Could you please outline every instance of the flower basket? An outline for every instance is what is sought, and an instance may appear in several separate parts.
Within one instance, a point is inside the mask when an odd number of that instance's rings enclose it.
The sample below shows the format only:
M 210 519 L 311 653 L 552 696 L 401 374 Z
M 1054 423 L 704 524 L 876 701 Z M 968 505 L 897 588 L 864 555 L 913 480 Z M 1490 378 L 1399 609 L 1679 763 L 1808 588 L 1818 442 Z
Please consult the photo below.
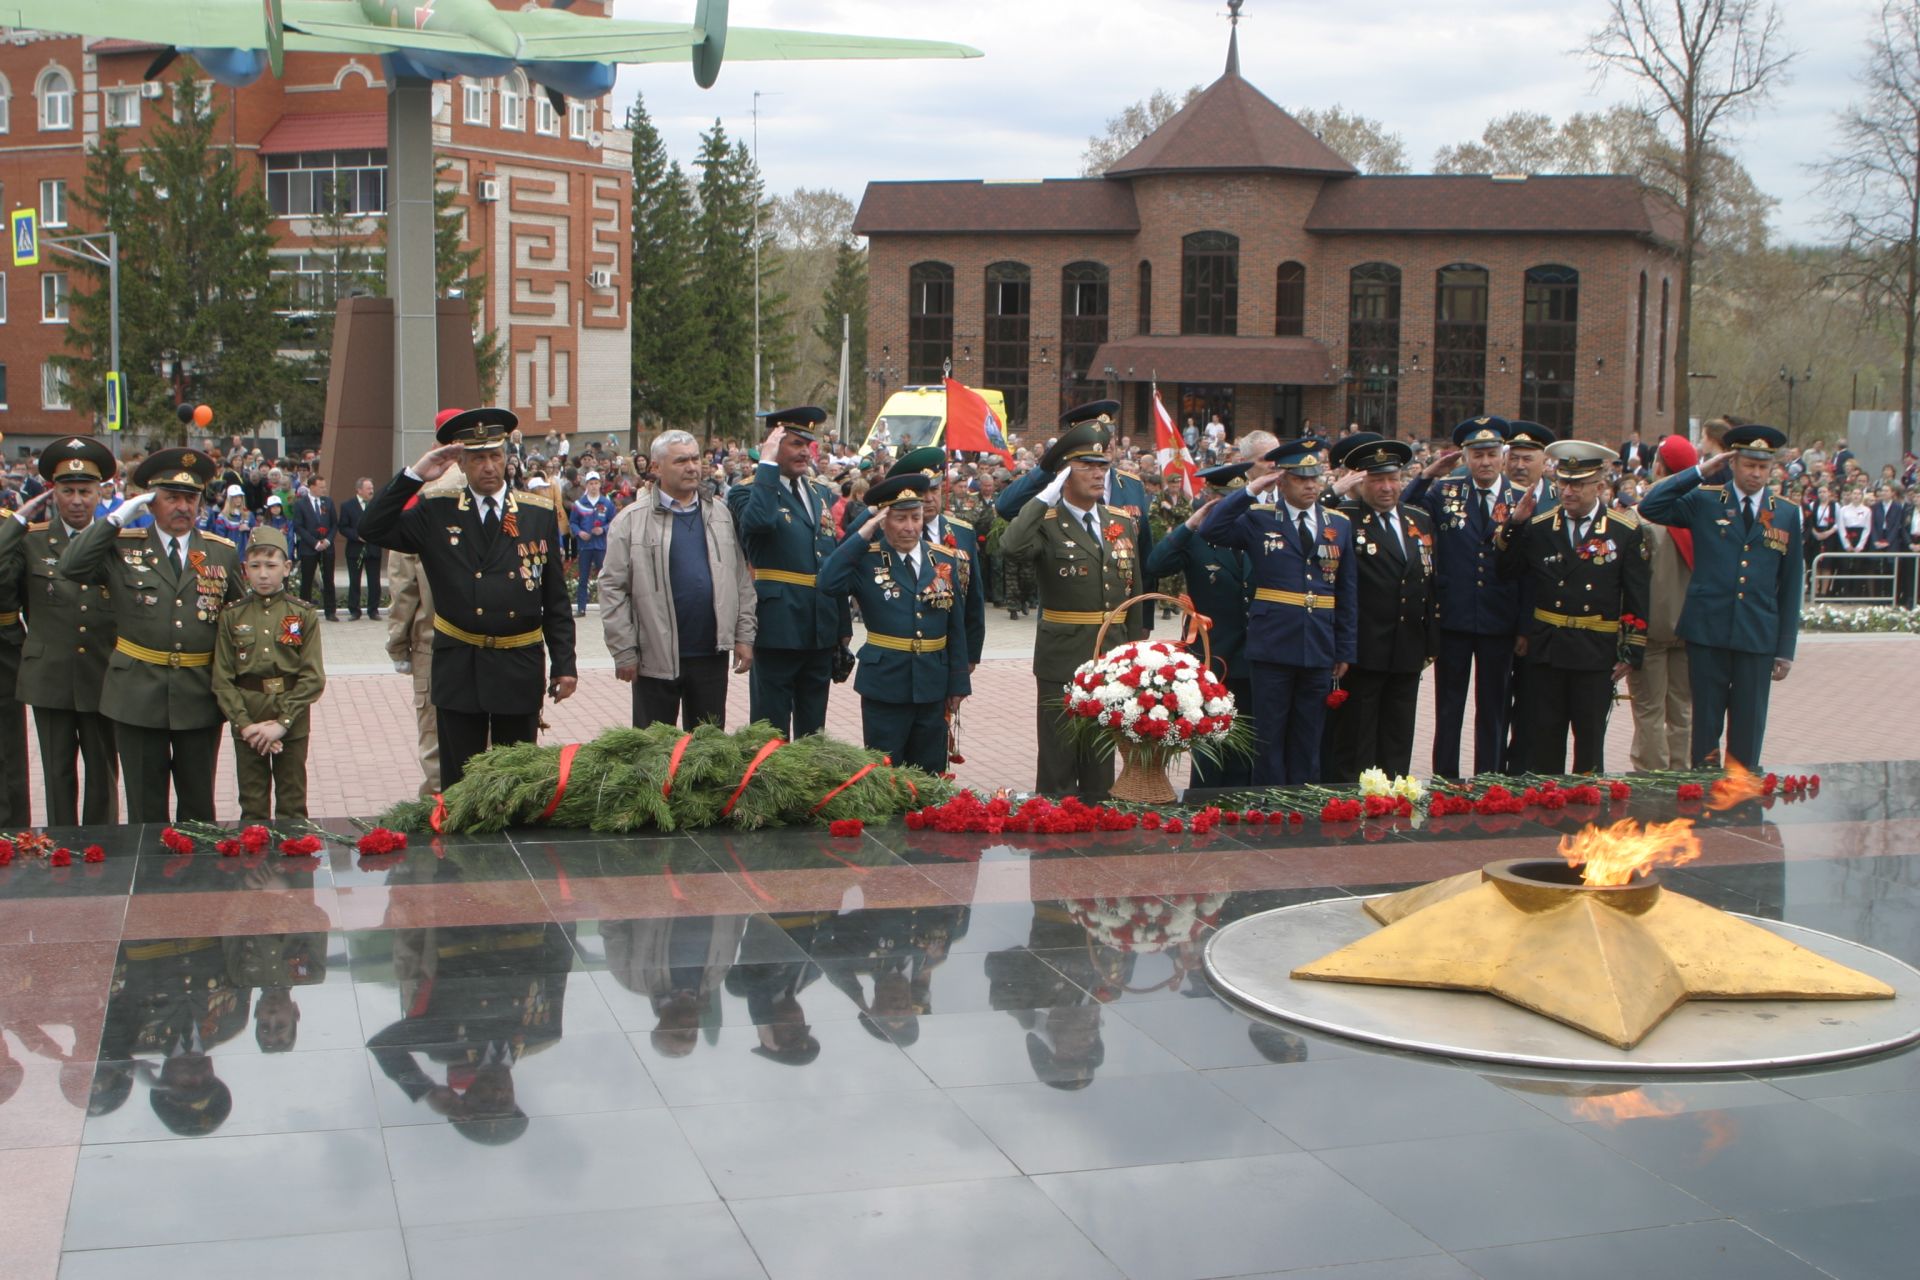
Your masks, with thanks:
M 1171 762 L 1190 750 L 1215 759 L 1227 751 L 1247 752 L 1251 734 L 1223 680 L 1211 670 L 1210 622 L 1185 599 L 1152 592 L 1133 597 L 1119 606 L 1101 627 L 1094 646 L 1098 656 L 1081 665 L 1064 689 L 1065 734 L 1076 746 L 1118 751 L 1123 768 L 1111 791 L 1115 799 L 1142 804 L 1170 803 L 1176 796 L 1167 772 Z M 1188 634 L 1183 641 L 1134 641 L 1105 651 L 1104 642 L 1113 618 L 1144 601 L 1163 601 L 1177 606 L 1189 619 Z M 1200 641 L 1200 654 L 1192 652 L 1195 638 Z

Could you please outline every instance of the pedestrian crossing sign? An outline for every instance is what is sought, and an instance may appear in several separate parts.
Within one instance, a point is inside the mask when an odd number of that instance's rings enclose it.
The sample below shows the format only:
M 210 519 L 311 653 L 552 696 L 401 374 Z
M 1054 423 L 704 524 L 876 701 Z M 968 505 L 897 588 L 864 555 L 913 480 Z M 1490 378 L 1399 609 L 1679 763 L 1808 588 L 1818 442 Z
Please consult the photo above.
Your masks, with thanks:
M 16 209 L 11 215 L 12 264 L 16 267 L 37 265 L 39 261 L 37 214 L 34 209 Z
M 105 427 L 109 431 L 118 431 L 122 429 L 124 417 L 122 376 L 117 370 L 106 375 Z

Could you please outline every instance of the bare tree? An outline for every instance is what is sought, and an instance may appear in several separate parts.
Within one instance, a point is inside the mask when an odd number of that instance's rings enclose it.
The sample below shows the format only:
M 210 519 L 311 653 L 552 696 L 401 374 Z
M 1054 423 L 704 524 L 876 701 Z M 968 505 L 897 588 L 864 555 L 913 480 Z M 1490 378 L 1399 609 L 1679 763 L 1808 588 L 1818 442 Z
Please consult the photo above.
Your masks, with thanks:
M 1712 145 L 1732 121 L 1756 108 L 1782 80 L 1794 54 L 1785 47 L 1780 10 L 1769 0 L 1608 0 L 1608 19 L 1589 39 L 1585 51 L 1602 76 L 1617 69 L 1640 81 L 1648 114 L 1677 132 L 1679 195 L 1683 209 L 1682 261 L 1673 350 L 1674 409 L 1676 425 L 1689 418 L 1689 343 L 1694 263 L 1700 241 L 1700 217 Z
M 1916 344 L 1920 334 L 1920 0 L 1883 0 L 1876 31 L 1869 41 L 1867 59 L 1859 77 L 1865 95 L 1841 113 L 1835 151 L 1822 166 L 1823 189 L 1835 203 L 1829 221 L 1844 240 L 1843 259 L 1832 280 L 1858 294 L 1875 315 L 1897 317 L 1902 343 L 1900 398 L 1903 428 L 1911 441 L 1917 439 L 1913 421 Z
M 1128 106 L 1119 114 L 1108 119 L 1102 135 L 1090 137 L 1082 158 L 1082 176 L 1097 178 L 1201 93 L 1201 86 L 1194 85 L 1178 98 L 1163 89 L 1157 89 L 1146 99 Z
M 1317 136 L 1324 144 L 1363 172 L 1370 174 L 1402 174 L 1408 171 L 1404 142 L 1400 135 L 1388 131 L 1380 121 L 1347 111 L 1337 104 L 1327 109 L 1302 108 L 1291 113 L 1299 123 Z

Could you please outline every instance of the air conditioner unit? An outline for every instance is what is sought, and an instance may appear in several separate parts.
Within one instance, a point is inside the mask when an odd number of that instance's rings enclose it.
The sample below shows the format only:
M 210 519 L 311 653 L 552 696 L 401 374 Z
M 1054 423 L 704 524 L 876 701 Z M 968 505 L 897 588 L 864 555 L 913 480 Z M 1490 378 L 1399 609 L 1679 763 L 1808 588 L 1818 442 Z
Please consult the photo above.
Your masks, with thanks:
M 585 139 L 590 148 L 598 149 L 604 146 L 604 136 L 602 132 L 594 130 L 588 132 Z
M 611 270 L 600 268 L 590 270 L 588 274 L 588 284 L 591 289 L 600 290 L 610 290 L 613 286 L 613 274 Z
M 500 185 L 498 180 L 493 178 L 482 178 L 478 184 L 478 200 L 483 203 L 493 203 L 498 201 L 500 197 Z
M 143 81 L 139 87 L 141 98 L 149 100 L 157 100 L 162 98 L 164 94 L 164 87 L 161 83 L 154 81 Z

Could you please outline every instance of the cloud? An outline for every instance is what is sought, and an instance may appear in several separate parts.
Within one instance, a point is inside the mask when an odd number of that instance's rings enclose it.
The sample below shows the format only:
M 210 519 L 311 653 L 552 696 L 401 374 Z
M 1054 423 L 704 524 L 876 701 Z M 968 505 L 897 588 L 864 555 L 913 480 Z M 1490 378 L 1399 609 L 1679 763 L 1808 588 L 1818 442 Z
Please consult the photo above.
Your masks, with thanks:
M 953 177 L 1054 177 L 1075 175 L 1087 139 L 1123 108 L 1161 87 L 1179 91 L 1221 73 L 1228 36 L 1220 0 L 985 0 L 952 9 L 877 0 L 734 0 L 733 24 L 956 40 L 985 50 L 985 59 L 964 61 L 726 64 L 714 89 L 699 91 L 684 65 L 660 64 L 623 70 L 614 98 L 623 106 L 640 90 L 673 155 L 686 162 L 696 154 L 698 134 L 719 117 L 734 137 L 752 137 L 755 90 L 759 90 L 759 161 L 771 191 L 826 186 L 858 198 L 868 181 Z M 1310 6 L 1253 0 L 1241 26 L 1242 74 L 1284 107 L 1345 105 L 1403 135 L 1413 168 L 1425 169 L 1439 147 L 1476 137 L 1490 118 L 1517 109 L 1564 116 L 1633 98 L 1634 84 L 1617 74 L 1600 83 L 1577 50 L 1605 13 L 1602 0 L 1354 0 Z M 1736 146 L 1763 189 L 1782 202 L 1774 223 L 1781 238 L 1806 241 L 1822 233 L 1810 170 L 1829 143 L 1834 115 L 1848 101 L 1871 22 L 1871 0 L 1794 0 L 1785 8 L 1789 44 L 1801 52 L 1792 78 L 1753 119 L 1736 123 Z M 674 21 L 691 15 L 692 0 L 676 14 L 661 0 L 615 0 L 618 17 Z

